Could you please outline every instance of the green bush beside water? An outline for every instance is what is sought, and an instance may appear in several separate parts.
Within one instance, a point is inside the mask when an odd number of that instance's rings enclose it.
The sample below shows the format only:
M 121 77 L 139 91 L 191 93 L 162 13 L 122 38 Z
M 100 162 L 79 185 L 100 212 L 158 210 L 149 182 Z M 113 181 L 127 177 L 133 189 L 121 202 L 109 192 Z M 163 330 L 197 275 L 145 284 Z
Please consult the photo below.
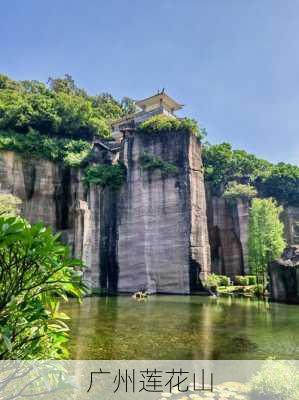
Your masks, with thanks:
M 247 276 L 248 280 L 248 285 L 256 285 L 257 283 L 257 277 L 252 275 L 249 275 Z
M 249 284 L 249 280 L 247 276 L 235 276 L 234 279 L 234 284 L 238 286 L 248 286 Z
M 226 287 L 230 285 L 230 278 L 224 275 L 210 274 L 207 278 L 206 282 L 206 286 L 210 288 L 217 288 L 221 286 L 222 287 Z
M 59 359 L 68 358 L 67 344 L 69 328 L 64 321 L 69 317 L 59 311 L 60 300 L 67 300 L 68 296 L 81 298 L 85 290 L 80 270 L 82 266 L 81 261 L 72 259 L 68 248 L 59 241 L 59 235 L 52 233 L 51 229 L 44 226 L 40 223 L 32 225 L 20 217 L 0 217 L 0 257 L 1 261 L 0 276 L 0 359 Z

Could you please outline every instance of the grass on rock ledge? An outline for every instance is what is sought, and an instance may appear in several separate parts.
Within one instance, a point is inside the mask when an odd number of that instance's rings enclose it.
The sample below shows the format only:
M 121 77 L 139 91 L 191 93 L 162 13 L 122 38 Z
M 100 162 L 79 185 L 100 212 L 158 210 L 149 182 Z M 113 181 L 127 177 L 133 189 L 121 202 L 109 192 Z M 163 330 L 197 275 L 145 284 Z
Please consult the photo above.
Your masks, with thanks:
M 139 161 L 143 170 L 153 171 L 157 169 L 159 169 L 163 175 L 177 174 L 178 172 L 178 167 L 175 165 L 171 163 L 162 160 L 161 158 L 149 153 L 144 153 L 144 154 L 140 156 Z
M 188 118 L 179 119 L 174 117 L 163 115 L 158 115 L 150 118 L 139 125 L 137 129 L 137 133 L 154 133 L 159 134 L 157 133 L 174 132 L 190 132 L 194 134 L 197 138 L 201 140 L 205 135 L 204 131 L 200 129 L 198 125 L 195 120 Z

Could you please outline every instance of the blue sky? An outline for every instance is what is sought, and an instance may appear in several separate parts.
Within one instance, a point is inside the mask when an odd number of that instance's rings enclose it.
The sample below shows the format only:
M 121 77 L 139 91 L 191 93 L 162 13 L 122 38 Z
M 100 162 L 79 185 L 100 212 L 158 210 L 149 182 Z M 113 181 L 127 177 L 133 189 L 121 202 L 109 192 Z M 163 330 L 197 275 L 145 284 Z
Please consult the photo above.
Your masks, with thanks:
M 196 118 L 208 131 L 208 140 L 212 143 L 228 141 L 236 148 L 242 148 L 272 161 L 299 162 L 299 1 L 294 0 L 81 0 L 1 0 L 0 42 L 0 71 L 16 79 L 34 79 L 46 81 L 49 76 L 59 76 L 65 73 L 71 74 L 78 84 L 93 94 L 108 91 L 118 98 L 128 96 L 136 99 L 147 97 L 163 87 L 177 100 L 185 104 L 182 114 Z

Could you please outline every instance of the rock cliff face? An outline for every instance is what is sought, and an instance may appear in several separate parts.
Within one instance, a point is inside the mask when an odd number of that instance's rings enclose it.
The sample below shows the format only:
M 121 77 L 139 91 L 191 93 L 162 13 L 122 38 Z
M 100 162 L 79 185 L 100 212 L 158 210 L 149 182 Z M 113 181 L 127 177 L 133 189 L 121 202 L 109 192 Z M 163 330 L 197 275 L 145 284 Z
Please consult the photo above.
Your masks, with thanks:
M 170 133 L 162 135 L 133 135 L 127 138 L 124 145 L 123 160 L 127 168 L 127 179 L 120 196 L 118 220 L 118 235 L 119 291 L 128 291 L 146 288 L 151 292 L 168 293 L 188 293 L 193 289 L 199 288 L 200 283 L 197 278 L 199 273 L 203 278 L 210 271 L 208 231 L 207 230 L 205 192 L 204 186 L 200 153 L 200 146 L 194 136 L 181 133 Z M 149 170 L 143 169 L 140 160 L 143 154 L 152 155 L 177 167 L 177 173 L 165 174 L 159 169 Z
M 230 204 L 224 198 L 211 196 L 208 189 L 204 187 L 201 159 L 201 146 L 193 135 L 180 132 L 164 134 L 128 135 L 118 153 L 108 154 L 100 146 L 96 146 L 95 161 L 109 162 L 119 157 L 125 164 L 127 171 L 126 180 L 119 192 L 93 185 L 88 188 L 82 183 L 82 171 L 72 169 L 44 160 L 23 158 L 14 152 L 4 151 L 0 153 L 0 192 L 12 193 L 22 199 L 22 213 L 31 223 L 40 220 L 62 234 L 63 240 L 70 245 L 73 255 L 83 259 L 86 265 L 85 278 L 92 290 L 100 289 L 110 292 L 132 292 L 145 288 L 151 292 L 184 294 L 201 289 L 201 281 L 210 271 L 231 276 L 248 273 L 247 252 L 248 204 L 240 200 Z M 299 244 L 299 208 L 285 207 L 283 216 L 287 241 L 291 245 Z M 161 168 L 145 169 L 140 160 L 145 153 L 176 167 L 175 171 L 165 173 Z
M 236 201 L 232 203 L 221 197 L 212 196 L 208 194 L 208 221 L 211 251 L 212 271 L 218 274 L 225 274 L 232 277 L 236 275 L 241 275 L 248 272 L 247 255 L 248 203 L 241 200 Z M 206 192 L 210 193 L 208 187 Z
M 86 264 L 85 279 L 91 288 L 106 290 L 110 292 L 131 292 L 144 288 L 151 292 L 168 293 L 189 293 L 202 287 L 199 277 L 204 278 L 210 271 L 210 252 L 207 225 L 205 192 L 200 153 L 200 145 L 193 135 L 182 133 L 171 133 L 160 135 L 135 135 L 126 137 L 119 155 L 127 167 L 127 178 L 120 192 L 116 192 L 108 187 L 104 188 L 97 186 L 85 187 L 82 181 L 82 173 L 45 160 L 29 160 L 9 151 L 2 152 L 0 158 L 0 191 L 14 194 L 23 200 L 22 213 L 31 223 L 41 220 L 55 230 L 61 232 L 63 240 L 70 245 L 74 256 L 82 258 Z M 145 152 L 177 167 L 176 172 L 164 173 L 161 169 L 145 170 L 139 160 Z
M 287 242 L 291 245 L 299 245 L 299 209 L 298 207 L 288 206 L 289 207 L 285 207 L 283 214 L 283 222 L 284 220 L 286 238 Z
M 270 286 L 272 300 L 290 303 L 295 304 L 299 304 L 299 246 L 291 246 L 286 249 L 284 253 L 280 259 L 273 262 L 269 264 Z

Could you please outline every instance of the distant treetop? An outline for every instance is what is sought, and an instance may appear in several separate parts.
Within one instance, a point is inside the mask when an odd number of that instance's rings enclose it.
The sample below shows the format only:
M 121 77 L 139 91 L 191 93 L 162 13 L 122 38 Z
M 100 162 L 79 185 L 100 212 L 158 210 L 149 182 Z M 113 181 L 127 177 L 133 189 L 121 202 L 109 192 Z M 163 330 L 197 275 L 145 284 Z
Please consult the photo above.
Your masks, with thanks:
M 283 163 L 273 164 L 265 160 L 258 158 L 254 155 L 242 150 L 233 150 L 229 142 L 215 145 L 205 144 L 203 154 L 203 161 L 205 173 L 205 179 L 208 183 L 213 194 L 217 195 L 221 195 L 225 192 L 230 195 L 237 190 L 246 189 L 241 186 L 236 186 L 236 182 L 243 185 L 250 185 L 254 186 L 261 197 L 272 197 L 285 204 L 299 206 L 299 166 Z M 234 187 L 231 183 L 234 182 Z M 247 189 L 251 187 L 247 186 Z

